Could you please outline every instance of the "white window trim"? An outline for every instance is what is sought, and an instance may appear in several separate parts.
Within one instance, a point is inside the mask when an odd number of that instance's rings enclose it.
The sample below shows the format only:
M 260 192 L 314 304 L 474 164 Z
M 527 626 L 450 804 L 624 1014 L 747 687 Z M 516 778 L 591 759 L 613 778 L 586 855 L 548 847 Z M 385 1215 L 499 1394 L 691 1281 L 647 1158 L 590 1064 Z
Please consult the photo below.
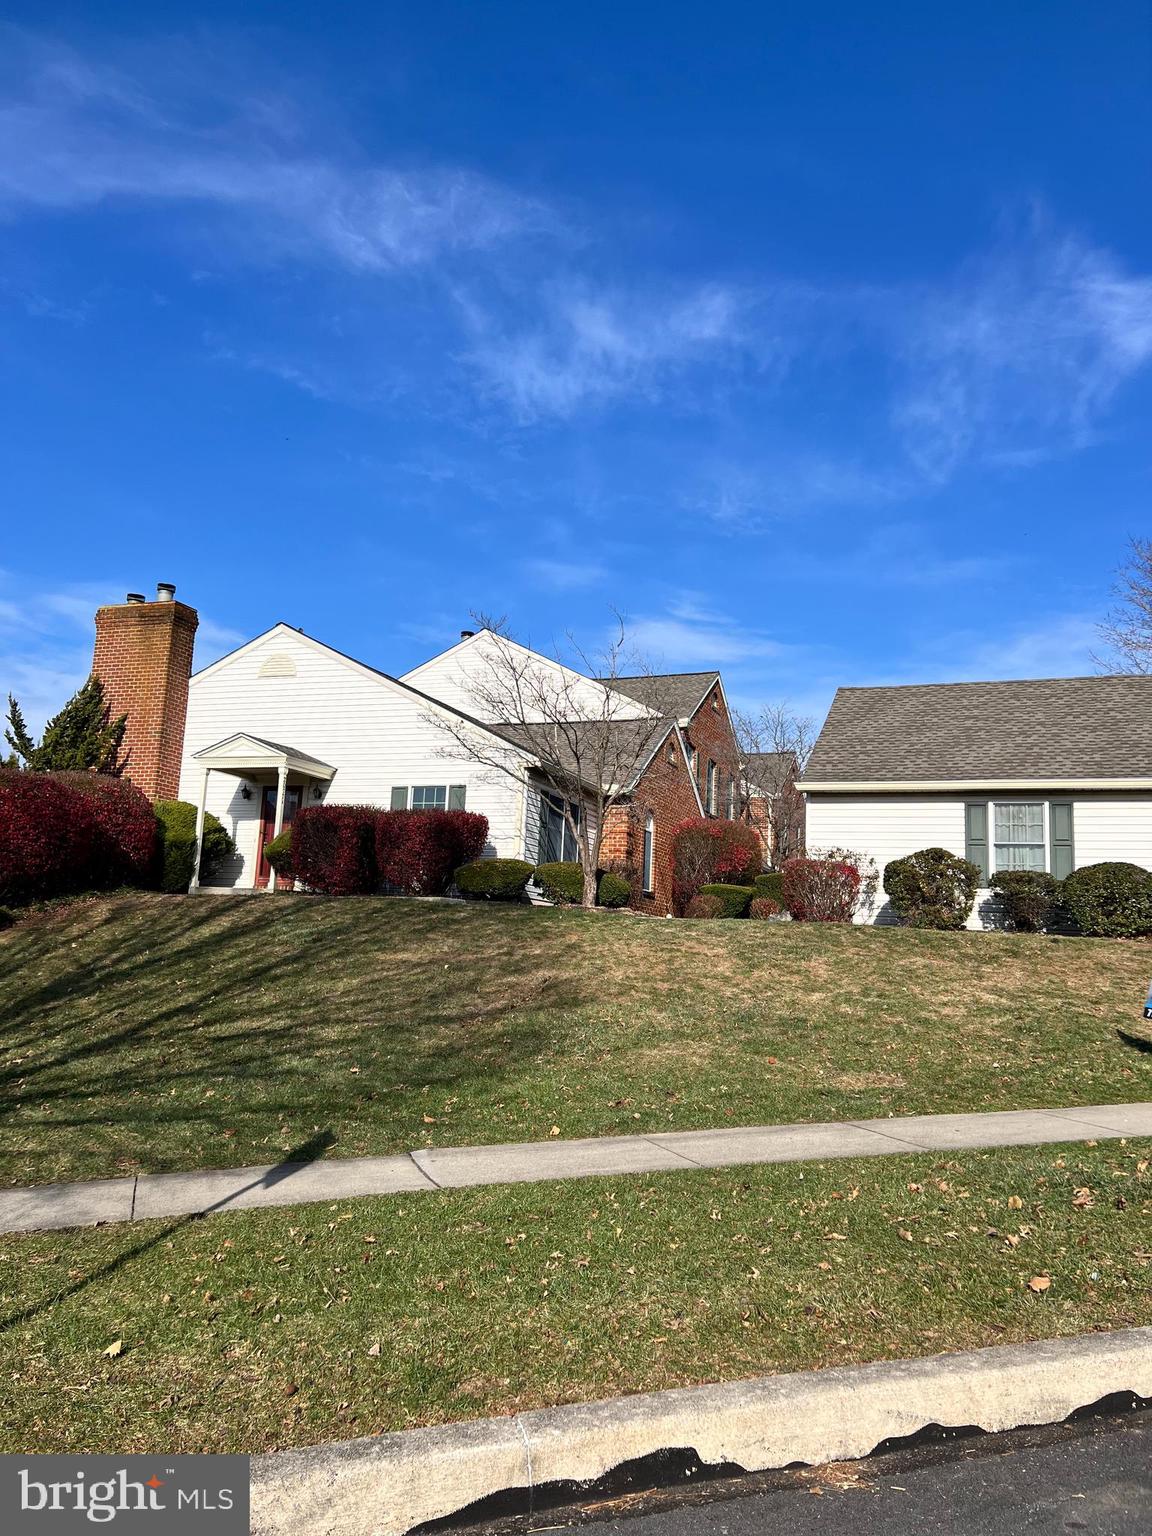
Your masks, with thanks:
M 996 867 L 995 810 L 996 805 L 1027 804 L 1040 804 L 1042 810 L 1043 872 L 1051 874 L 1050 804 L 1047 798 L 1040 799 L 1022 796 L 1014 796 L 1010 798 L 989 799 L 986 810 L 987 844 L 989 871 L 989 879 L 999 872 Z
M 442 785 L 436 784 L 422 784 L 407 786 L 407 808 L 411 810 L 419 808 L 414 805 L 414 795 L 417 788 L 424 790 L 444 790 L 444 807 L 418 807 L 422 809 L 443 809 L 447 811 L 450 786 L 446 784 Z

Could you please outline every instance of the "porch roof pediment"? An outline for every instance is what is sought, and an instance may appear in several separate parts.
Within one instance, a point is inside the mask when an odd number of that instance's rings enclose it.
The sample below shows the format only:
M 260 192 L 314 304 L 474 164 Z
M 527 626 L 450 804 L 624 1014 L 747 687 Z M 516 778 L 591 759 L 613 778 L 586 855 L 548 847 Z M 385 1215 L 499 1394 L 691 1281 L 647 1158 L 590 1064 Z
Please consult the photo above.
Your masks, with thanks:
M 247 733 L 241 732 L 192 754 L 192 760 L 204 768 L 240 774 L 269 769 L 278 770 L 282 767 L 315 779 L 331 780 L 336 771 L 335 767 L 295 748 Z

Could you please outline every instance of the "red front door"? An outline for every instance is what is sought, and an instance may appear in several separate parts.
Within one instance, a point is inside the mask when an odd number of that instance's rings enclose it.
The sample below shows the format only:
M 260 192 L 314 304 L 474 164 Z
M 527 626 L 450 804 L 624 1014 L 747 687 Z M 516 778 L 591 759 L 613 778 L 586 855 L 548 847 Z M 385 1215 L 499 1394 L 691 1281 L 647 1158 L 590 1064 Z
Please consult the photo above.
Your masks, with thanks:
M 275 785 L 264 787 L 262 794 L 262 806 L 256 877 L 257 888 L 266 888 L 271 874 L 271 868 L 265 857 L 265 847 L 274 837 L 277 789 Z M 288 786 L 285 791 L 283 827 L 290 826 L 300 806 L 302 792 L 301 788 Z M 291 881 L 281 876 L 277 880 L 277 889 L 291 889 Z

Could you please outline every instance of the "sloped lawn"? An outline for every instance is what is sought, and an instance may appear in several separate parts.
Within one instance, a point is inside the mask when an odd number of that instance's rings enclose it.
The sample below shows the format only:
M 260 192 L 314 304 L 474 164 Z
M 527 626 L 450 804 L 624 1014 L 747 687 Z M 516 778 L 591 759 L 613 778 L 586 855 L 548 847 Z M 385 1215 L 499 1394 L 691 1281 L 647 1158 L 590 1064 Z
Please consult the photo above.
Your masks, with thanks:
M 364 899 L 128 896 L 88 901 L 35 917 L 0 936 L 0 1070 L 4 1071 L 0 1182 L 10 1185 L 126 1173 L 273 1162 L 286 1156 L 379 1154 L 416 1147 L 789 1121 L 1152 1099 L 1152 1055 L 1122 1041 L 1117 1030 L 1138 1020 L 1152 965 L 1152 946 L 1043 936 L 927 933 L 742 922 L 681 922 L 541 909 Z
M 1152 1323 L 1152 1183 L 1147 1142 L 895 1157 L 448 1192 L 0 1239 L 0 1451 L 255 1451 L 644 1390 Z

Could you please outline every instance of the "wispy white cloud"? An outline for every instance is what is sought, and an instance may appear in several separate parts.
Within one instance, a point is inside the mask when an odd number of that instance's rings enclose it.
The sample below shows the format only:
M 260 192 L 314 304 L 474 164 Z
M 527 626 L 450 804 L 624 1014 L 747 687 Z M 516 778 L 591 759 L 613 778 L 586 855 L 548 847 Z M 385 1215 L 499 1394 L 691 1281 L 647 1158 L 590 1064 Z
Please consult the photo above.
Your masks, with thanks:
M 783 643 L 771 634 L 739 622 L 709 607 L 705 601 L 693 594 L 683 594 L 671 602 L 665 613 L 642 615 L 627 625 L 629 640 L 637 652 L 658 668 L 690 670 L 711 668 L 728 663 L 782 658 L 794 654 L 797 648 Z
M 894 424 L 916 469 L 930 481 L 945 481 L 966 461 L 1024 466 L 1054 454 L 1090 445 L 1119 388 L 1152 360 L 1152 278 L 1128 273 L 1112 254 L 1071 233 L 1056 231 L 1039 215 L 1029 230 L 964 268 L 953 281 L 902 310 L 895 339 L 907 380 L 894 405 Z
M 552 558 L 535 558 L 523 562 L 524 571 L 536 583 L 556 590 L 567 591 L 592 587 L 606 580 L 608 574 L 602 565 L 593 561 Z
M 634 291 L 595 289 L 580 281 L 555 282 L 542 292 L 537 314 L 525 323 L 522 312 L 507 316 L 463 293 L 458 294 L 462 314 L 474 340 L 465 358 L 487 393 L 505 403 L 522 422 L 545 417 L 569 418 L 582 409 L 620 397 L 656 400 L 688 369 L 753 354 L 760 344 L 750 320 L 753 298 L 732 286 L 717 282 L 661 294 L 650 287 Z
M 117 201 L 187 204 L 223 211 L 242 221 L 243 242 L 233 248 L 250 256 L 291 255 L 326 258 L 354 270 L 377 272 L 420 263 L 447 252 L 489 249 L 524 234 L 553 226 L 553 217 L 542 205 L 465 167 L 413 168 L 355 163 L 304 151 L 271 117 L 260 97 L 232 102 L 224 124 L 206 123 L 188 83 L 196 71 L 186 68 L 182 81 L 186 99 L 156 99 L 145 83 L 112 67 L 89 62 L 64 47 L 5 28 L 9 59 L 0 88 L 0 213 L 12 219 L 29 210 L 68 210 Z M 210 92 L 212 82 L 196 78 L 195 91 Z

